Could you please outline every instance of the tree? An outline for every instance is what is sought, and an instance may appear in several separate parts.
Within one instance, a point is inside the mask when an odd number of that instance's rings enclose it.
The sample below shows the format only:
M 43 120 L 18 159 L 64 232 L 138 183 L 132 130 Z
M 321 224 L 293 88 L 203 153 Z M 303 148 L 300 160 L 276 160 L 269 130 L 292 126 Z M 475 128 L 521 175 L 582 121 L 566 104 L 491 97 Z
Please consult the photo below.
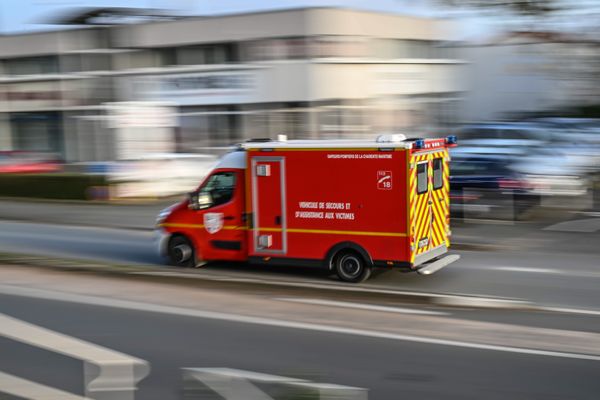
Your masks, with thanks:
M 563 8 L 560 0 L 437 0 L 441 3 L 453 7 L 461 7 L 475 9 L 488 12 L 509 11 L 523 16 L 542 17 L 559 11 Z

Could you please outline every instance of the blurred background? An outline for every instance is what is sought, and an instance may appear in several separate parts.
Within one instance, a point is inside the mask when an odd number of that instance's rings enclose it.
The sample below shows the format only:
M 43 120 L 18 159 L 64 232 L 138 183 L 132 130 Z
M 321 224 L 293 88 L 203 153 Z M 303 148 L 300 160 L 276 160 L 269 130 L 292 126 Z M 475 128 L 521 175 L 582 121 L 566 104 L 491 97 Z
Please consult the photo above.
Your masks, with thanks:
M 478 218 L 502 208 L 511 217 L 525 217 L 532 208 L 547 207 L 593 208 L 600 166 L 600 41 L 598 25 L 600 5 L 593 1 L 550 0 L 518 1 L 434 0 L 415 2 L 398 0 L 358 1 L 130 1 L 125 9 L 119 1 L 21 1 L 0 4 L 0 196 L 106 200 L 171 196 L 194 188 L 215 160 L 232 145 L 253 137 L 326 138 L 364 138 L 391 131 L 420 136 L 459 135 L 460 147 L 455 151 L 452 183 L 455 215 Z
M 249 396 L 248 381 L 330 392 L 331 396 L 294 397 L 288 391 L 275 398 L 398 399 L 597 399 L 600 388 L 597 363 L 600 359 L 600 95 L 600 0 L 1 0 L 0 5 L 0 379 L 0 399 L 80 399 L 132 399 L 138 382 L 137 398 L 153 400 L 212 398 L 198 395 L 198 383 L 217 379 L 243 390 L 236 399 L 272 397 Z M 402 133 L 409 137 L 459 137 L 451 153 L 452 252 L 461 260 L 429 277 L 381 268 L 365 284 L 349 286 L 330 278 L 327 270 L 212 262 L 201 269 L 168 268 L 156 252 L 153 230 L 172 204 L 197 187 L 219 157 L 246 139 L 286 136 L 290 139 L 374 138 L 381 133 Z M 94 380 L 96 372 L 120 378 L 115 382 Z M 123 392 L 111 398 L 105 388 Z

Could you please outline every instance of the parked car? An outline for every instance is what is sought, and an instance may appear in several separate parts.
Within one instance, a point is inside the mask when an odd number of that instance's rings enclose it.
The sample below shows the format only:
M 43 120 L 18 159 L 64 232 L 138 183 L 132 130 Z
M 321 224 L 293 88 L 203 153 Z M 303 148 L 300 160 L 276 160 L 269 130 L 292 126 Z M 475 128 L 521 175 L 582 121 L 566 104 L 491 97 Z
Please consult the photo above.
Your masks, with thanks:
M 61 165 L 56 156 L 52 154 L 31 152 L 15 151 L 5 151 L 0 153 L 0 173 L 40 173 L 55 172 L 61 170 Z
M 464 154 L 453 154 L 450 169 L 450 195 L 453 206 L 450 210 L 454 216 L 463 217 L 468 215 L 489 218 L 512 219 L 521 217 L 524 212 L 539 203 L 539 196 L 532 192 L 529 183 L 524 175 L 511 168 L 512 160 L 504 155 L 490 154 Z
M 458 130 L 458 136 L 462 147 L 489 147 L 493 148 L 508 147 L 516 148 L 533 147 L 542 145 L 551 139 L 551 136 L 546 129 L 538 124 L 532 123 L 519 123 L 504 122 L 500 123 L 483 123 L 467 125 Z
M 510 168 L 522 175 L 531 193 L 543 196 L 582 196 L 587 194 L 591 187 L 591 181 L 588 174 L 595 167 L 596 159 L 586 152 L 585 148 L 577 149 L 569 145 L 554 145 L 536 149 L 526 156 L 515 161 Z

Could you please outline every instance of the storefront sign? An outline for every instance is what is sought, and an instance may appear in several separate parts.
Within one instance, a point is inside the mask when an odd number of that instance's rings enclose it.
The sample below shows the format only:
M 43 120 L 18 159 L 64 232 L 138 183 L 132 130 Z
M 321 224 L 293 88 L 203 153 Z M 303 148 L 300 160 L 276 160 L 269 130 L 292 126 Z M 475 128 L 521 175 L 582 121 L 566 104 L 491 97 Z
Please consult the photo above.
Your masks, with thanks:
M 254 71 L 212 71 L 210 72 L 198 72 L 185 74 L 161 75 L 138 77 L 133 86 L 137 99 L 172 102 L 179 105 L 199 105 L 232 104 L 256 101 L 257 85 L 257 76 Z

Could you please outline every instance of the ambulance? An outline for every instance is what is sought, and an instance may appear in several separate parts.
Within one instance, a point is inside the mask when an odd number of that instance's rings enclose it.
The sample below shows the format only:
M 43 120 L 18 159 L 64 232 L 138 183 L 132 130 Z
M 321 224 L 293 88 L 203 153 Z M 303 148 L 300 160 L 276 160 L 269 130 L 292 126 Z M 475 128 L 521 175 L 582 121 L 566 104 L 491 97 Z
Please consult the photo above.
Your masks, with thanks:
M 257 139 L 238 145 L 237 149 L 225 155 L 194 192 L 185 200 L 162 211 L 157 219 L 158 251 L 175 266 L 196 267 L 213 260 L 246 262 L 254 264 L 271 264 L 284 267 L 294 265 L 327 268 L 343 281 L 357 283 L 368 279 L 374 267 L 393 268 L 430 274 L 457 260 L 460 256 L 447 253 L 451 242 L 449 195 L 449 147 L 456 146 L 456 137 L 430 139 L 410 138 L 397 134 L 379 136 L 374 140 L 287 140 L 283 135 L 277 140 Z

